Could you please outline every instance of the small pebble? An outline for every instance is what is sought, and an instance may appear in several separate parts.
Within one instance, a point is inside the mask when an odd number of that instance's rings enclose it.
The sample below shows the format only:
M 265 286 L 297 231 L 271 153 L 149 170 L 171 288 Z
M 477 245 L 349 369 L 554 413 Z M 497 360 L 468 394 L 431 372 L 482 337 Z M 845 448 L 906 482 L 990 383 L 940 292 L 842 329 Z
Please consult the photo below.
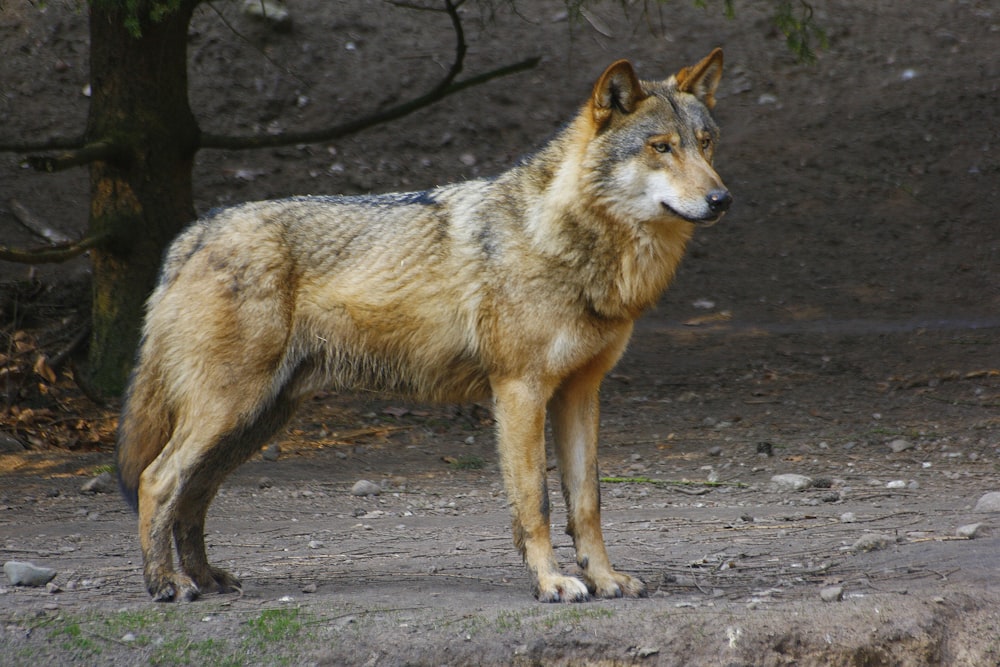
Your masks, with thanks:
M 273 462 L 278 460 L 281 453 L 281 449 L 279 443 L 271 443 L 262 450 L 262 458 L 266 461 Z
M 116 484 L 114 477 L 110 472 L 104 472 L 99 475 L 89 480 L 81 486 L 80 492 L 86 494 L 108 493 L 114 491 Z
M 852 545 L 851 550 L 857 552 L 866 552 L 880 550 L 885 548 L 894 543 L 894 538 L 888 535 L 872 533 L 869 533 L 862 536 Z
M 894 453 L 900 453 L 904 451 L 908 450 L 914 447 L 913 443 L 910 442 L 904 439 L 895 439 L 888 444 L 890 450 Z
M 821 588 L 820 595 L 821 600 L 825 602 L 838 602 L 843 600 L 843 586 L 829 586 L 822 589 Z
M 309 594 L 316 593 L 318 589 L 317 585 L 314 583 L 307 584 L 301 589 L 303 593 Z
M 985 536 L 989 533 L 989 527 L 982 523 L 974 523 L 961 526 L 956 529 L 956 536 L 969 539 L 973 539 Z
M 722 455 L 723 450 L 721 446 L 713 446 L 707 451 L 708 455 L 714 457 L 718 457 Z
M 368 480 L 360 480 L 354 484 L 351 490 L 351 494 L 357 496 L 368 496 L 379 495 L 381 492 L 381 488 L 376 484 Z

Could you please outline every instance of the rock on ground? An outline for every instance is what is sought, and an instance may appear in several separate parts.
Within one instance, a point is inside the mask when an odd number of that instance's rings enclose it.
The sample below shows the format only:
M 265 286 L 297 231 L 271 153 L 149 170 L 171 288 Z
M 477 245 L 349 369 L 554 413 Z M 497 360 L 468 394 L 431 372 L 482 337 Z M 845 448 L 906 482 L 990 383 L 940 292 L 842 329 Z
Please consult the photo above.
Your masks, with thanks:
M 4 564 L 4 572 L 10 581 L 12 585 L 18 586 L 39 587 L 44 586 L 56 576 L 57 572 L 53 569 L 45 567 L 37 566 L 30 562 L 14 561 L 9 561 Z
M 975 511 L 980 512 L 1000 512 L 1000 492 L 988 492 L 979 499 L 975 507 Z
M 774 489 L 778 491 L 798 491 L 807 489 L 812 486 L 813 480 L 809 477 L 804 475 L 788 473 L 790 474 L 784 474 L 774 475 L 771 479 L 771 483 Z

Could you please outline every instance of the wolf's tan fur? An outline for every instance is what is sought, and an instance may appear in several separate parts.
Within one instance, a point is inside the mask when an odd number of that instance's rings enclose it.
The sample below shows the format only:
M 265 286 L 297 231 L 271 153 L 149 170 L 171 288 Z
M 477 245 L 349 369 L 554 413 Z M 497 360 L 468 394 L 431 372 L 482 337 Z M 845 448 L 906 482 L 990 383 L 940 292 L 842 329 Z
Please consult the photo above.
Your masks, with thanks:
M 310 197 L 252 203 L 221 211 L 193 225 L 173 243 L 150 301 L 141 350 L 121 423 L 118 456 L 122 489 L 138 506 L 146 585 L 155 600 L 191 599 L 204 589 L 234 590 L 240 582 L 207 562 L 203 535 L 206 510 L 224 478 L 286 423 L 300 401 L 321 387 L 368 389 L 451 403 L 494 397 L 500 459 L 512 513 L 515 542 L 526 560 L 538 598 L 547 601 L 644 594 L 643 582 L 611 568 L 601 533 L 597 464 L 598 386 L 626 348 L 635 318 L 654 304 L 673 276 L 696 223 L 712 224 L 732 201 L 711 164 L 718 131 L 710 116 L 723 59 L 718 50 L 663 82 L 639 82 L 627 61 L 616 62 L 603 74 L 579 116 L 540 153 L 492 181 L 470 181 L 421 193 L 345 198 Z M 544 432 L 548 413 L 582 580 L 560 573 L 550 542 Z M 172 554 L 174 544 L 181 562 L 175 570 Z

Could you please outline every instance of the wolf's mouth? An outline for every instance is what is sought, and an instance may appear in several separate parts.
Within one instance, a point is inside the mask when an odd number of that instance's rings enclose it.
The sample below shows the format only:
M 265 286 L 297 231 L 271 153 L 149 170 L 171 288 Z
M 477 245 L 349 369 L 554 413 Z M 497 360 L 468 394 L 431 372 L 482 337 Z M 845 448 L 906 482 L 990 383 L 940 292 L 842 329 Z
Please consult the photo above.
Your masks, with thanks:
M 665 202 L 661 202 L 661 206 L 672 216 L 693 224 L 705 227 L 711 226 L 718 222 L 724 215 L 724 211 L 701 218 L 693 218 L 682 214 Z

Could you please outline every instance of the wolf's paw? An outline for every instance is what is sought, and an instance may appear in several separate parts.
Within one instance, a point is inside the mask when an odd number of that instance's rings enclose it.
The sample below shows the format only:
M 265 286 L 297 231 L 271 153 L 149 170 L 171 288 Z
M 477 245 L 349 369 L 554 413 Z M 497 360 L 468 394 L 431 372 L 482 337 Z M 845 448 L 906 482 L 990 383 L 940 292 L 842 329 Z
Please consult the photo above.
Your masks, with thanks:
M 586 585 L 580 580 L 576 578 L 559 574 L 552 574 L 539 577 L 535 592 L 537 599 L 541 602 L 583 602 L 590 599 L 590 595 Z
M 175 573 L 170 573 L 147 580 L 147 589 L 155 602 L 192 601 L 198 598 L 200 594 L 200 590 L 196 583 L 187 575 Z
M 647 591 L 645 583 L 641 580 L 635 577 L 609 569 L 605 572 L 599 573 L 593 573 L 589 572 L 584 575 L 591 593 L 599 598 L 646 597 Z
M 208 566 L 197 572 L 187 572 L 200 590 L 209 591 L 215 591 L 222 593 L 242 592 L 242 585 L 239 579 L 225 570 L 212 566 Z

